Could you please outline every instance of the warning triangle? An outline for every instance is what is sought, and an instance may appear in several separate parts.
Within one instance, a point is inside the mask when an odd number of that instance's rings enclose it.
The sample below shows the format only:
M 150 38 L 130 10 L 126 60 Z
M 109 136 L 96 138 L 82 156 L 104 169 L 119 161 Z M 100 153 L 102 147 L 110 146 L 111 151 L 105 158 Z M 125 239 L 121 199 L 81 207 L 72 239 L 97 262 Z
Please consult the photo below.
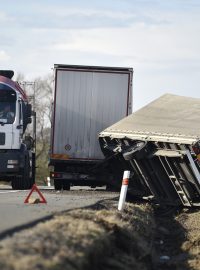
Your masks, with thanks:
M 37 192 L 39 194 L 40 198 L 40 203 L 47 203 L 47 202 L 43 195 L 36 185 L 37 184 L 34 184 L 30 192 L 24 202 L 25 203 L 29 203 L 29 200 L 33 192 Z

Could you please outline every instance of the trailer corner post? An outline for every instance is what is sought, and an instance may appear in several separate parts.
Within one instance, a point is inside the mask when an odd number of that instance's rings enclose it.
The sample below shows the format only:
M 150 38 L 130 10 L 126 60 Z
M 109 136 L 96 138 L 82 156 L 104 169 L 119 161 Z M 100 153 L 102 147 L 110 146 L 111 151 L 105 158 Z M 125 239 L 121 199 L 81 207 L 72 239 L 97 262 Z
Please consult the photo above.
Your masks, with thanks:
M 197 168 L 193 159 L 189 150 L 186 150 L 186 154 L 190 162 L 192 169 L 199 184 L 200 184 L 200 174 Z
M 121 211 L 123 210 L 125 204 L 126 196 L 128 188 L 129 181 L 130 175 L 130 171 L 124 171 L 122 183 L 120 195 L 118 206 L 118 210 Z

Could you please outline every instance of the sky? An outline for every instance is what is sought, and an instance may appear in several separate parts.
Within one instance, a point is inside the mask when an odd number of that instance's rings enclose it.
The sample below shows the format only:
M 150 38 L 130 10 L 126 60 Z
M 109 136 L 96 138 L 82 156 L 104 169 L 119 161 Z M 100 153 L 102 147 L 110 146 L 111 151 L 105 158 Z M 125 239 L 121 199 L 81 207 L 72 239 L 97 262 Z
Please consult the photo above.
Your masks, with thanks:
M 162 95 L 166 93 L 200 98 L 199 90 L 200 82 L 200 0 L 194 0 L 65 0 L 5 0 L 0 0 L 1 7 L 0 12 L 0 69 L 13 69 L 16 74 L 22 73 L 28 81 L 39 76 L 43 77 L 52 72 L 54 64 L 94 65 L 101 66 L 132 67 L 134 71 L 133 86 L 133 112 Z

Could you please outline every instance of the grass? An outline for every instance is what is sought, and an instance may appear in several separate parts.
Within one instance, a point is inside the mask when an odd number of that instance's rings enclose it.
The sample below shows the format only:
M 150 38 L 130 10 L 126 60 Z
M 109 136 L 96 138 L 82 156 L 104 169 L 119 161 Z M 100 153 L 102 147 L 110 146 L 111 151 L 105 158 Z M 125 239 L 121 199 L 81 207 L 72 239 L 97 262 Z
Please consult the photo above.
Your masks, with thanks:
M 137 205 L 127 204 L 124 212 L 120 214 L 112 203 L 107 206 L 102 206 L 103 209 L 79 209 L 57 215 L 51 220 L 44 223 L 39 224 L 34 228 L 17 233 L 12 237 L 4 240 L 0 242 L 0 269 L 10 270 L 41 269 L 57 270 L 66 269 L 73 270 L 86 269 L 95 269 L 99 270 L 114 269 L 119 269 L 130 270 L 135 269 L 146 270 L 151 260 L 152 238 L 154 225 L 151 208 L 146 205 L 139 206 Z

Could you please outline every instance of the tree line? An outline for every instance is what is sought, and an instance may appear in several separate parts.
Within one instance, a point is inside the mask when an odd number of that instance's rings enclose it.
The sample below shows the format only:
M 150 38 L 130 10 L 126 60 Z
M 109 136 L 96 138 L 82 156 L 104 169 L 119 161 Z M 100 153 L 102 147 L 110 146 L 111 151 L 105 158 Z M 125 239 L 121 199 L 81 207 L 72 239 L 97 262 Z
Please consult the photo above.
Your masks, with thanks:
M 14 80 L 19 83 L 21 87 L 26 93 L 29 98 L 30 102 L 32 105 L 33 109 L 36 113 L 36 178 L 36 182 L 44 182 L 46 178 L 49 174 L 48 164 L 50 143 L 51 121 L 52 117 L 53 97 L 53 92 L 54 78 L 53 74 L 49 74 L 43 77 L 37 77 L 32 80 L 27 80 L 24 74 L 19 73 Z M 29 126 L 26 132 L 31 134 L 32 130 Z

